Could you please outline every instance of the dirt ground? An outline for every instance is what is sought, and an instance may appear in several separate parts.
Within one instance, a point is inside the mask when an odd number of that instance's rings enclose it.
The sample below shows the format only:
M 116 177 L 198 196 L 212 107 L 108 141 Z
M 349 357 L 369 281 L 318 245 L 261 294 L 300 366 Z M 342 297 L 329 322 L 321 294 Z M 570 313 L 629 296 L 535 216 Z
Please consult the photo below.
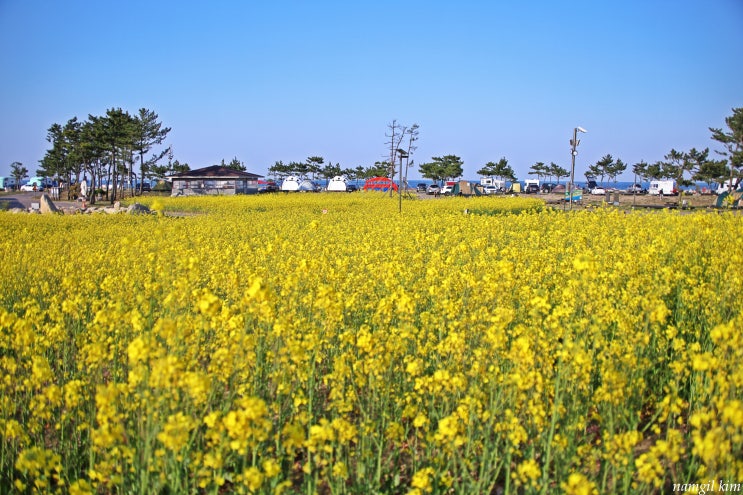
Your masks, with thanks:
M 682 208 L 698 209 L 705 208 L 715 208 L 718 196 L 708 194 L 704 195 L 698 194 L 678 196 L 653 196 L 646 194 L 631 195 L 631 194 L 619 193 L 612 193 L 607 201 L 607 195 L 597 196 L 585 193 L 582 200 L 573 204 L 573 209 L 590 208 L 605 205 L 614 205 L 618 200 L 618 206 L 626 208 L 636 207 L 643 208 L 674 208 L 678 207 L 680 199 Z M 564 193 L 554 194 L 550 193 L 544 194 L 521 194 L 525 197 L 536 197 L 544 200 L 548 205 L 557 206 L 563 206 Z M 444 197 L 412 192 L 422 199 L 440 199 Z
M 674 208 L 678 207 L 680 198 L 683 208 L 696 209 L 715 208 L 717 200 L 717 195 L 702 195 L 698 194 L 678 196 L 666 196 L 634 195 L 619 193 L 617 197 L 613 192 L 608 201 L 606 195 L 596 196 L 584 193 L 582 201 L 573 203 L 573 209 L 583 209 L 606 205 L 614 205 L 617 198 L 619 208 L 630 208 L 634 207 L 651 209 Z M 29 209 L 32 202 L 39 202 L 40 193 L 22 192 L 16 191 L 12 193 L 0 193 L 0 210 L 7 210 L 13 208 Z M 547 193 L 535 195 L 529 194 L 523 194 L 524 197 L 536 197 L 544 200 L 547 204 L 556 208 L 562 208 L 564 195 Z M 420 193 L 411 190 L 409 194 L 425 200 L 445 199 L 445 196 L 437 196 Z M 82 206 L 78 202 L 53 201 L 58 208 L 76 206 Z
M 655 196 L 647 194 L 639 194 L 635 195 L 622 193 L 611 193 L 607 198 L 607 194 L 598 196 L 584 193 L 582 201 L 578 204 L 583 207 L 589 206 L 593 207 L 608 204 L 623 207 L 634 207 L 657 208 L 678 207 L 679 205 L 683 208 L 710 208 L 716 206 L 717 199 L 717 195 L 709 195 L 693 194 L 678 196 Z M 539 197 L 543 197 L 548 204 L 562 204 L 564 195 L 560 194 L 540 194 Z

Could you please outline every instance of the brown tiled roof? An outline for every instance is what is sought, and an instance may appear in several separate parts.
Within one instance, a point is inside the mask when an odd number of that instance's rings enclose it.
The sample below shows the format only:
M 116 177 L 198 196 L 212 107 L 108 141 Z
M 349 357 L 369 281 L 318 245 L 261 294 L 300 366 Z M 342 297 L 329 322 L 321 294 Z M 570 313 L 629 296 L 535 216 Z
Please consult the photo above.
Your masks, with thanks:
M 172 179 L 195 179 L 200 178 L 223 179 L 228 179 L 243 178 L 251 180 L 255 180 L 264 176 L 247 172 L 241 171 L 218 165 L 211 166 L 174 174 L 169 177 Z

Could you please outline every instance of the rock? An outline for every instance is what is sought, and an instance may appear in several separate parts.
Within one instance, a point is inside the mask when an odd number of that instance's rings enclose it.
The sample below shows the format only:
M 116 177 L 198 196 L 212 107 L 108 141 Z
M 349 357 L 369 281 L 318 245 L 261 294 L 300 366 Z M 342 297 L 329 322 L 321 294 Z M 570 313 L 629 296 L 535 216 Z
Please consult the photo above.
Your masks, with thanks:
M 120 210 L 121 206 L 120 201 L 115 201 L 113 205 L 113 207 L 116 211 Z
M 12 208 L 7 212 L 12 213 L 25 213 L 28 211 L 22 208 L 19 208 L 15 207 L 17 208 Z
M 60 210 L 56 206 L 48 194 L 45 193 L 41 195 L 40 202 L 40 212 L 44 214 L 49 213 L 60 213 Z
M 130 214 L 148 214 L 150 213 L 150 209 L 146 206 L 138 203 L 134 203 L 127 208 L 127 213 Z
M 119 209 L 115 207 L 104 207 L 103 210 L 104 213 L 109 214 L 115 214 L 119 213 Z

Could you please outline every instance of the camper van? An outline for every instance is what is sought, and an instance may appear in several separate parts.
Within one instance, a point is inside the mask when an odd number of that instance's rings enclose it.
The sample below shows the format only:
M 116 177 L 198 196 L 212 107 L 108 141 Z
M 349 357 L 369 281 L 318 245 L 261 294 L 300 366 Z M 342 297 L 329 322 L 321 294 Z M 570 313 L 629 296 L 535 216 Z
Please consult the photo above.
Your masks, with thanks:
M 716 189 L 714 190 L 716 195 L 720 195 L 730 191 L 730 184 L 729 180 L 724 182 L 720 183 Z M 737 186 L 740 187 L 740 184 Z
M 672 180 L 651 180 L 650 185 L 648 192 L 651 195 L 675 195 L 679 193 L 676 182 Z
M 15 189 L 16 185 L 16 181 L 14 177 L 4 177 L 0 176 L 0 190 L 6 191 L 10 190 Z

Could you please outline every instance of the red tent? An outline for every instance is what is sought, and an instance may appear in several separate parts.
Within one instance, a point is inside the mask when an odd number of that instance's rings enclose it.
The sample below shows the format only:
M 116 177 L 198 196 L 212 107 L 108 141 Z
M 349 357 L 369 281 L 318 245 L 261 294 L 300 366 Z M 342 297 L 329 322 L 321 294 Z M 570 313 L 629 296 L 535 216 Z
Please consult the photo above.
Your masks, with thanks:
M 389 178 L 385 177 L 375 177 L 366 180 L 362 190 L 368 190 L 387 191 L 391 188 L 396 191 L 398 190 L 398 185 Z

